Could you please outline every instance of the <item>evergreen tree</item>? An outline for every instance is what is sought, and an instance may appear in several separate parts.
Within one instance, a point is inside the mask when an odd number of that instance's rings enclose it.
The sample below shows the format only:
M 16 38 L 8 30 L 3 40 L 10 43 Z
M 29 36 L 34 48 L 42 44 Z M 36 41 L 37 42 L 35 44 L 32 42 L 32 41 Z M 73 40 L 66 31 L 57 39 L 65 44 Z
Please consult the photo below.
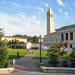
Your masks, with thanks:
M 4 30 L 0 29 L 0 68 L 2 68 L 6 66 L 8 57 L 8 52 L 7 43 L 6 42 L 1 40 L 1 39 L 3 36 L 3 31 Z

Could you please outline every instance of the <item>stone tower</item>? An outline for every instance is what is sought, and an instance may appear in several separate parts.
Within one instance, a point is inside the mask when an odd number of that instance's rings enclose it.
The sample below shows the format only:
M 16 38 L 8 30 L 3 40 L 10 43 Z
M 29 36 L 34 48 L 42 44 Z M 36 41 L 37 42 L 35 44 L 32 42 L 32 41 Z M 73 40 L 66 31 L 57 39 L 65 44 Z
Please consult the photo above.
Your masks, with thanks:
M 52 10 L 50 6 L 49 7 L 47 14 L 47 34 L 54 32 L 54 15 Z

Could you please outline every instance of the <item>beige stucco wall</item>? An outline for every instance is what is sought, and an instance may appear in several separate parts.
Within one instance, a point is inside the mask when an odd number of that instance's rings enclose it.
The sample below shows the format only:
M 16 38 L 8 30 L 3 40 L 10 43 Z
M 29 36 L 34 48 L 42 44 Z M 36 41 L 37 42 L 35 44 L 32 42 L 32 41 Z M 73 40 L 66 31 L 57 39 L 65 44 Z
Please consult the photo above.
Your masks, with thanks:
M 27 42 L 27 39 L 26 38 L 22 38 L 10 37 L 2 37 L 1 41 L 2 40 L 4 40 L 8 41 L 8 42 L 16 39 L 17 40 L 20 42 L 22 41 L 23 42 Z
M 27 41 L 26 49 L 31 49 L 32 47 L 32 43 L 28 42 Z

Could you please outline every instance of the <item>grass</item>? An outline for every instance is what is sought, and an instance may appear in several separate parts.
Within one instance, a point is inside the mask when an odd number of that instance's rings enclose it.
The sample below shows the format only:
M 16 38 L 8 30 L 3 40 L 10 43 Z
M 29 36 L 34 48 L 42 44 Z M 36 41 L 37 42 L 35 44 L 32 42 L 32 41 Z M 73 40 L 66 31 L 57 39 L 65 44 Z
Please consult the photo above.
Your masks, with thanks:
M 9 52 L 9 59 L 17 59 L 18 57 L 17 56 L 17 52 L 19 52 L 19 58 L 22 57 L 23 57 L 29 52 L 25 49 L 10 49 Z
M 41 51 L 41 58 L 44 59 L 48 59 L 47 52 L 48 51 L 42 50 Z M 40 57 L 40 50 L 37 50 L 36 54 L 34 55 L 33 59 L 39 59 Z

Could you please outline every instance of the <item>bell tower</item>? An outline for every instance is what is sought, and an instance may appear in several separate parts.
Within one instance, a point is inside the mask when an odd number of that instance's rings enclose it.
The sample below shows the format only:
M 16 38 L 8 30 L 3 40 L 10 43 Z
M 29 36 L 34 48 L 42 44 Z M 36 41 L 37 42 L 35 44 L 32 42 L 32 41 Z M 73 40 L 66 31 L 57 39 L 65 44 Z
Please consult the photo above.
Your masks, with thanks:
M 54 14 L 50 6 L 49 7 L 47 14 L 47 34 L 54 32 Z

